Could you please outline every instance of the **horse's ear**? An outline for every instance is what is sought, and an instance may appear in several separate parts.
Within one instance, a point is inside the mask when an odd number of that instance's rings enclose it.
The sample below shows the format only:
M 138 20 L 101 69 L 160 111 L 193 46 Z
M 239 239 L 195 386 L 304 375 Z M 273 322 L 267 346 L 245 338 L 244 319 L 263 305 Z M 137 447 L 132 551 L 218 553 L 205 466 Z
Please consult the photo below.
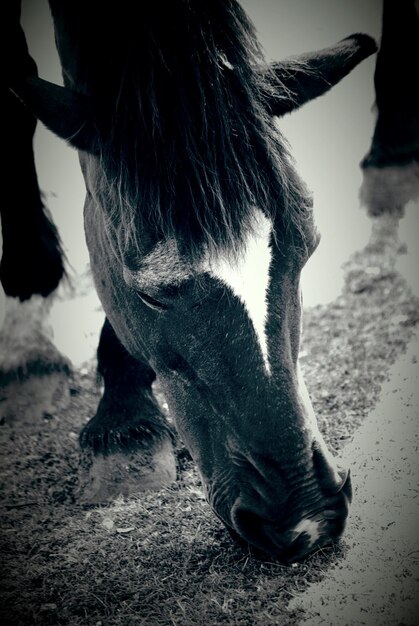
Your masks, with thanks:
M 39 119 L 54 133 L 74 147 L 78 149 L 90 152 L 96 152 L 97 136 L 89 100 L 86 96 L 61 86 L 46 81 L 36 76 L 29 76 L 10 88 L 11 92 Z
M 287 59 L 282 62 L 272 64 L 266 76 L 270 89 L 264 95 L 266 109 L 271 115 L 281 116 L 294 110 L 325 93 L 343 78 L 363 60 L 378 50 L 374 38 L 364 34 L 354 34 L 327 48 Z

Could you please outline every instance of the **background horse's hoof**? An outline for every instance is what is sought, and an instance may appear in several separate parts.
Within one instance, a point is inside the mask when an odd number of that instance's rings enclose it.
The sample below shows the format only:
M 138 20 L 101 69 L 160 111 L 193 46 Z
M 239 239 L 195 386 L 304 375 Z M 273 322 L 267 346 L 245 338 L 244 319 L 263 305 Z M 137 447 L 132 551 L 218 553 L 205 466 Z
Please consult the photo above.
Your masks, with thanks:
M 385 214 L 391 214 L 397 217 L 403 217 L 405 205 L 410 201 L 415 201 L 419 200 L 419 163 L 412 161 L 413 162 L 405 165 L 389 165 L 385 167 L 375 167 L 371 166 L 363 168 L 363 181 L 359 193 L 361 202 L 367 209 L 369 216 L 376 217 Z
M 157 490 L 171 485 L 176 479 L 176 463 L 171 439 L 166 438 L 155 443 L 153 449 L 124 452 L 117 452 L 105 454 L 99 453 L 95 455 L 91 451 L 83 450 L 80 466 L 79 487 L 76 497 L 82 504 L 97 504 L 104 503 L 121 495 L 128 496 L 150 490 Z
M 61 354 L 53 342 L 48 322 L 48 315 L 52 300 L 47 301 L 40 297 L 35 296 L 28 301 L 23 303 L 14 298 L 6 298 L 3 325 L 0 329 L 0 384 L 4 385 L 14 381 L 22 381 L 28 379 L 32 376 L 45 376 L 57 373 L 67 376 L 71 373 L 72 367 L 68 358 Z

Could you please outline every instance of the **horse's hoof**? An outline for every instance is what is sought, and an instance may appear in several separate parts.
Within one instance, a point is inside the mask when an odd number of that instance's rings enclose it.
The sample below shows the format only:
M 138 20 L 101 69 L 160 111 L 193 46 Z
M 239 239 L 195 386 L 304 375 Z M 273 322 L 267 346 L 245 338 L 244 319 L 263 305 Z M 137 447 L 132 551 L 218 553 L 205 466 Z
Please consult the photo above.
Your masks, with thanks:
M 171 439 L 165 438 L 155 443 L 153 449 L 124 452 L 116 452 L 105 454 L 100 453 L 94 454 L 88 450 L 83 451 L 80 465 L 79 488 L 76 497 L 83 504 L 99 504 L 112 500 L 121 495 L 130 496 L 146 491 L 158 490 L 171 485 L 176 479 L 176 463 Z
M 47 320 L 51 301 L 47 301 L 39 297 L 35 297 L 24 303 L 12 298 L 6 299 L 6 304 L 4 324 L 0 331 L 0 384 L 5 385 L 10 382 L 27 380 L 33 376 L 46 376 L 56 373 L 66 376 L 71 373 L 72 367 L 68 358 L 61 354 L 50 338 L 50 331 Z

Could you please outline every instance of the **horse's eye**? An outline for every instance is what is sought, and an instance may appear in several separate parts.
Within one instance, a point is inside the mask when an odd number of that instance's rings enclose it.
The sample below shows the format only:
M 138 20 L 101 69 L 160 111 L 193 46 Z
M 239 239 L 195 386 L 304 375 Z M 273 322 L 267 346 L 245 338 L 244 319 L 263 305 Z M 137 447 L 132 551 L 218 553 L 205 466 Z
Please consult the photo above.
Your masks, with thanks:
M 154 310 L 161 312 L 167 310 L 168 306 L 167 305 L 162 303 L 149 295 L 141 291 L 136 290 L 136 292 L 138 296 L 142 301 L 145 304 Z

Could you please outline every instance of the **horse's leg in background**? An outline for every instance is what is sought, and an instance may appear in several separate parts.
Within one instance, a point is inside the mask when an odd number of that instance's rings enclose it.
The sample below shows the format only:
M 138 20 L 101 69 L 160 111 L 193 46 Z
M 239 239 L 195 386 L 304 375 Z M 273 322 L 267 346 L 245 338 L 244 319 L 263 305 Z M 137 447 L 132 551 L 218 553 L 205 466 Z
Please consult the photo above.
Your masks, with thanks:
M 79 499 L 90 503 L 101 502 L 121 494 L 125 495 L 150 489 L 157 489 L 171 484 L 176 479 L 176 466 L 174 457 L 172 432 L 153 394 L 152 384 L 157 376 L 147 363 L 133 358 L 120 343 L 110 323 L 106 318 L 101 334 L 98 350 L 98 371 L 104 382 L 104 391 L 96 413 L 81 432 L 80 442 L 84 451 Z
M 12 93 L 6 91 L 3 103 L 5 108 L 6 122 L 3 135 L 3 148 L 7 156 L 3 163 L 5 173 L 0 210 L 2 233 L 2 254 L 0 264 L 0 281 L 7 298 L 0 303 L 4 310 L 0 314 L 4 324 L 0 337 L 0 381 L 3 385 L 11 379 L 24 378 L 30 374 L 43 374 L 55 371 L 69 372 L 69 361 L 61 355 L 49 339 L 45 323 L 51 301 L 45 298 L 56 289 L 64 273 L 63 256 L 57 232 L 45 209 L 38 184 L 32 142 L 37 120 Z
M 360 191 L 360 198 L 370 216 L 375 217 L 386 214 L 397 219 L 404 215 L 405 205 L 411 201 L 419 204 L 419 100 L 416 77 L 419 71 L 419 3 L 414 0 L 407 0 L 403 3 L 397 3 L 390 0 L 383 0 L 382 35 L 380 47 L 378 52 L 374 78 L 376 105 L 378 115 L 370 149 L 362 161 L 363 181 Z
M 58 234 L 43 203 L 37 179 L 33 146 L 33 138 L 37 121 L 35 116 L 11 90 L 2 88 L 3 118 L 2 148 L 5 156 L 2 165 L 4 180 L 0 205 L 2 236 L 2 254 L 0 258 L 0 279 L 4 292 L 9 298 L 0 303 L 4 308 L 1 317 L 5 326 L 0 334 L 0 382 L 3 386 L 12 380 L 25 378 L 31 374 L 44 374 L 58 371 L 68 373 L 69 363 L 57 350 L 50 340 L 44 323 L 50 303 L 44 299 L 55 290 L 64 274 L 63 254 Z M 9 42 L 7 69 L 11 84 L 23 77 L 37 75 L 37 68 L 28 51 L 24 35 L 19 23 L 19 2 L 7 3 L 4 26 Z
M 36 294 L 46 297 L 55 290 L 64 274 L 63 254 L 58 233 L 44 205 L 38 183 L 33 148 L 33 139 L 37 122 L 35 115 L 14 93 L 14 88 L 8 89 L 4 88 L 2 101 L 3 105 L 3 120 L 2 147 L 5 158 L 2 165 L 4 178 L 0 207 L 3 235 L 3 254 L 0 266 L 0 278 L 6 295 L 25 300 Z M 5 24 L 7 28 L 8 53 L 7 76 L 10 85 L 18 85 L 24 79 L 37 76 L 37 66 L 29 54 L 24 34 L 19 23 L 20 13 L 19 2 L 8 2 L 6 7 Z
M 1 316 L 4 326 L 0 336 L 0 384 L 6 384 L 10 379 L 23 378 L 30 374 L 44 374 L 53 371 L 69 372 L 69 363 L 50 342 L 44 322 L 50 303 L 45 298 L 56 289 L 64 273 L 63 256 L 57 231 L 49 217 L 43 204 L 37 180 L 32 142 L 37 120 L 22 103 L 10 92 L 5 92 L 3 101 L 6 122 L 3 131 L 3 148 L 6 158 L 3 162 L 4 180 L 0 210 L 2 233 L 2 254 L 0 264 L 0 280 L 7 299 L 0 303 L 4 307 Z

